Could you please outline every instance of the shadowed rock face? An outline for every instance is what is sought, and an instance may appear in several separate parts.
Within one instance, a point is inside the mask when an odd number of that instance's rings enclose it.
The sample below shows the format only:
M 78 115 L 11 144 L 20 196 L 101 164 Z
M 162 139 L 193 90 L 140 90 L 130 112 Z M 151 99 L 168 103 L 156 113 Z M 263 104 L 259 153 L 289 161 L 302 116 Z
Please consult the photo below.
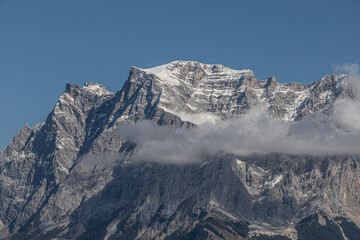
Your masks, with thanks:
M 360 181 L 359 156 L 296 156 L 280 154 L 255 155 L 246 157 L 223 153 L 205 157 L 204 164 L 172 165 L 132 162 L 130 156 L 136 144 L 111 133 L 120 126 L 143 119 L 148 119 L 162 126 L 169 125 L 177 128 L 196 126 L 196 122 L 190 122 L 186 115 L 204 113 L 225 119 L 241 116 L 253 107 L 261 105 L 266 107 L 272 118 L 289 121 L 300 120 L 315 111 L 330 112 L 333 102 L 340 97 L 354 98 L 354 90 L 347 87 L 344 75 L 330 75 L 315 83 L 303 86 L 297 83 L 281 84 L 273 76 L 267 80 L 257 80 L 251 70 L 233 70 L 220 65 L 210 65 L 193 62 L 178 61 L 150 69 L 131 68 L 129 77 L 120 91 L 112 94 L 99 84 L 89 83 L 82 88 L 68 84 L 65 91 L 44 123 L 40 123 L 32 128 L 24 126 L 0 155 L 0 239 L 234 239 L 320 239 L 324 237 L 336 239 L 357 239 L 360 210 Z

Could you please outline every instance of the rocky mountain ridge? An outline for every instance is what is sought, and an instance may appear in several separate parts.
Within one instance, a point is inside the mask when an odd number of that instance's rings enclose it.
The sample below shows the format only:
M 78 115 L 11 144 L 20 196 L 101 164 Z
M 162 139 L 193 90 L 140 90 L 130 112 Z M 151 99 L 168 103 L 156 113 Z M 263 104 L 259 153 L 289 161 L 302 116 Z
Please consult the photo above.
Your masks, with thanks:
M 329 75 L 318 81 L 304 86 L 298 83 L 290 83 L 282 84 L 277 82 L 275 77 L 271 77 L 266 80 L 257 80 L 251 70 L 233 70 L 221 65 L 210 65 L 193 62 L 178 61 L 168 64 L 149 69 L 141 69 L 133 67 L 130 71 L 129 81 L 134 82 L 151 79 L 154 86 L 160 86 L 161 90 L 161 96 L 158 107 L 175 114 L 181 116 L 182 113 L 188 113 L 211 112 L 224 118 L 237 117 L 242 115 L 249 109 L 259 104 L 266 105 L 269 109 L 270 113 L 274 118 L 284 120 L 299 120 L 315 111 L 327 109 L 335 99 L 341 96 L 352 96 L 353 94 L 346 86 L 346 75 L 342 74 L 338 75 Z
M 346 75 L 329 75 L 314 83 L 303 86 L 297 83 L 280 84 L 273 76 L 267 80 L 257 80 L 251 70 L 233 70 L 220 65 L 211 65 L 194 62 L 178 61 L 150 69 L 131 68 L 128 79 L 120 91 L 112 94 L 99 84 L 89 83 L 82 88 L 69 84 L 45 122 L 32 127 L 24 126 L 0 155 L 0 235 L 5 239 L 238 239 L 321 239 L 314 229 L 337 234 L 335 239 L 355 239 L 359 231 L 359 178 L 359 156 L 292 156 L 281 154 L 272 154 L 247 157 L 224 153 L 211 156 L 203 165 L 165 165 L 153 163 L 133 163 L 129 157 L 136 146 L 132 142 L 112 134 L 113 130 L 125 124 L 144 119 L 150 120 L 162 126 L 191 127 L 201 123 L 202 118 L 192 116 L 204 116 L 205 120 L 216 118 L 225 119 L 242 117 L 248 110 L 260 105 L 265 106 L 272 118 L 284 121 L 300 121 L 317 110 L 329 115 L 335 99 L 355 97 L 355 91 L 347 85 Z M 127 157 L 118 157 L 121 152 Z

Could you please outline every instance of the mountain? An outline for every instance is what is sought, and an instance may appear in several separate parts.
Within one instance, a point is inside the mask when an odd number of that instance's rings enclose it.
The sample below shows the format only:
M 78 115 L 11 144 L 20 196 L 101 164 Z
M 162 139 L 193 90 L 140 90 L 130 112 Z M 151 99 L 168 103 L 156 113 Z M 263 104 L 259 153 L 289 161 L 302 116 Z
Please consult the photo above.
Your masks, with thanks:
M 257 80 L 251 70 L 233 70 L 221 65 L 211 65 L 187 61 L 176 61 L 150 69 L 131 68 L 128 78 L 120 92 L 112 93 L 97 83 L 87 83 L 81 88 L 76 85 L 67 84 L 64 92 L 45 121 L 31 128 L 27 125 L 20 130 L 9 145 L 0 154 L 0 239 L 340 239 L 357 239 L 360 234 L 360 172 L 358 155 L 296 155 L 277 153 L 240 156 L 225 152 L 206 155 L 206 162 L 190 164 L 164 164 L 153 162 L 132 161 L 132 155 L 136 150 L 136 142 L 113 133 L 120 127 L 146 119 L 164 127 L 169 126 L 176 129 L 195 128 L 204 121 L 215 119 L 225 119 L 241 118 L 251 109 L 263 105 L 272 118 L 281 121 L 302 121 L 315 112 L 331 115 L 334 102 L 341 98 L 354 99 L 356 91 L 348 85 L 346 75 L 329 75 L 318 81 L 304 86 L 298 83 L 278 83 L 274 77 L 264 80 Z

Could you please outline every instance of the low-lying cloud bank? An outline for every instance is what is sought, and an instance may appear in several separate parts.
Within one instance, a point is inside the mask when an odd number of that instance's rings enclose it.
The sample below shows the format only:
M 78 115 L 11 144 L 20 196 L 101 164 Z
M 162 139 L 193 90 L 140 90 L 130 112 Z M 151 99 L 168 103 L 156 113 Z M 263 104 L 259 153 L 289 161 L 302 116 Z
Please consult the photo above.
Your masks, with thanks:
M 360 100 L 357 98 L 352 100 L 348 99 L 338 99 L 334 104 L 333 113 L 330 117 L 318 112 L 299 122 L 284 122 L 271 119 L 263 108 L 256 108 L 251 110 L 243 117 L 239 119 L 230 119 L 225 121 L 217 119 L 213 121 L 203 123 L 194 128 L 188 129 L 176 129 L 168 127 L 161 127 L 150 121 L 140 121 L 134 125 L 123 126 L 117 131 L 120 136 L 129 138 L 137 143 L 136 152 L 132 155 L 133 160 L 170 163 L 190 163 L 202 160 L 204 154 L 212 154 L 221 151 L 242 155 L 257 153 L 270 153 L 274 152 L 292 154 L 360 154 Z M 349 83 L 355 86 L 360 86 L 359 69 L 357 65 L 348 65 L 336 70 L 347 70 Z

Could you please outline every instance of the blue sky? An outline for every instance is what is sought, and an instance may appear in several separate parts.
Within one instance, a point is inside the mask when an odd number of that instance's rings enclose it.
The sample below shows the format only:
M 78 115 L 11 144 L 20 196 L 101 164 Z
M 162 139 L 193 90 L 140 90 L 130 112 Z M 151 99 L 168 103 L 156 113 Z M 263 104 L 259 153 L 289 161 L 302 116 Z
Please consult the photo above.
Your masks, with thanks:
M 1 119 L 0 149 L 4 148 L 18 131 L 27 123 L 31 126 L 45 119 L 64 90 L 66 82 L 81 85 L 85 82 L 99 82 L 112 91 L 120 90 L 127 77 L 130 66 L 146 68 L 166 63 L 175 60 L 193 60 L 205 63 L 220 63 L 235 69 L 251 68 L 259 80 L 273 75 L 281 82 L 297 81 L 305 84 L 321 79 L 324 75 L 333 73 L 333 64 L 358 63 L 360 58 L 360 0 L 221 0 L 195 0 L 191 1 L 151 0 L 93 1 L 63 0 L 59 1 L 45 0 L 20 1 L 16 0 L 0 0 L 0 105 Z

